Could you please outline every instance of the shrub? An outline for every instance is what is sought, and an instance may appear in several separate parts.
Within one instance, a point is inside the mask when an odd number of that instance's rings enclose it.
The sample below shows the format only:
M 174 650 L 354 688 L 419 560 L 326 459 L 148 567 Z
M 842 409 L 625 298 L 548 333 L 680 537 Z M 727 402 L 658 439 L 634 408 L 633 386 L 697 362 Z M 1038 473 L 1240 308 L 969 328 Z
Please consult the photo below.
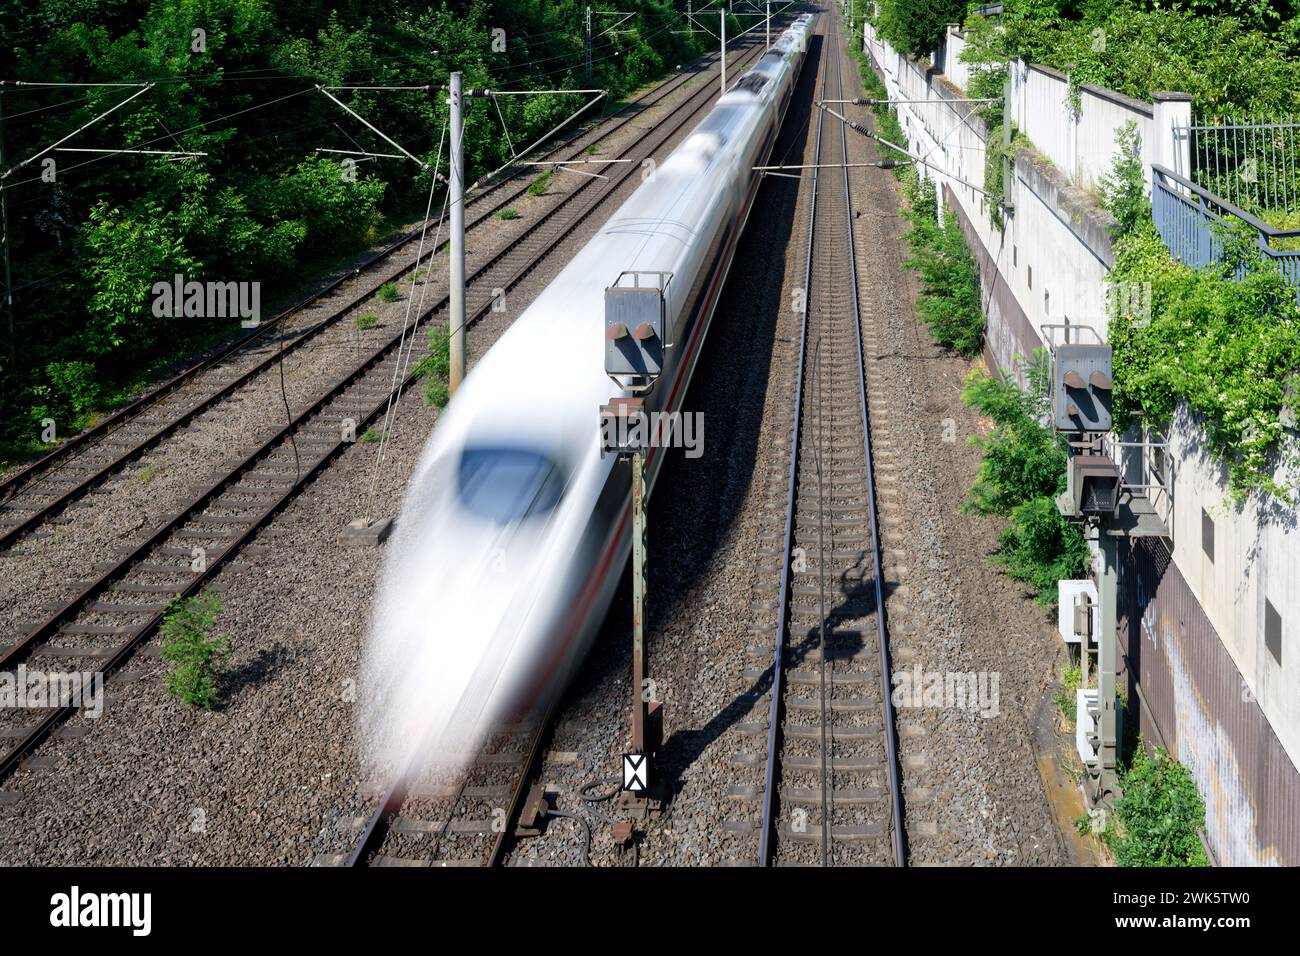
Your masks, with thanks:
M 44 370 L 49 381 L 49 397 L 55 406 L 68 410 L 70 418 L 79 418 L 96 407 L 101 397 L 101 388 L 96 367 L 91 363 L 79 360 L 70 360 L 48 364 Z
M 879 0 L 877 21 L 880 32 L 895 48 L 918 57 L 929 57 L 933 52 L 948 23 L 960 20 L 967 7 L 965 0 Z
M 365 313 L 355 318 L 355 324 L 358 329 L 363 331 L 371 329 L 379 325 L 381 321 L 376 313 Z
M 399 294 L 396 283 L 391 281 L 385 283 L 379 287 L 376 294 L 381 301 L 388 303 L 398 300 Z
M 1103 206 L 1114 215 L 1117 224 L 1111 229 L 1114 236 L 1126 234 L 1137 228 L 1139 223 L 1150 219 L 1151 207 L 1145 192 L 1145 177 L 1140 148 L 1140 136 L 1135 122 L 1129 121 L 1116 135 L 1117 149 L 1110 172 L 1099 180 Z
M 968 357 L 978 353 L 984 330 L 984 321 L 978 271 L 954 212 L 945 209 L 942 227 L 935 220 L 935 191 L 933 183 L 909 171 L 905 181 L 910 199 L 909 208 L 903 213 L 912 225 L 905 235 L 911 244 L 912 254 L 904 265 L 919 272 L 922 280 L 922 289 L 917 305 L 918 314 L 928 327 L 932 338 L 941 345 Z
M 163 659 L 172 665 L 166 679 L 168 690 L 186 704 L 209 709 L 217 702 L 217 677 L 229 658 L 229 642 L 210 634 L 222 607 L 218 596 L 209 591 L 193 598 L 174 600 L 169 607 L 161 627 Z
M 1058 580 L 1083 577 L 1090 568 L 1090 553 L 1082 532 L 1063 518 L 1056 508 L 1055 497 L 1065 489 L 1066 455 L 1062 439 L 1043 424 L 1048 400 L 1045 389 L 1046 357 L 1041 350 L 1032 362 L 1021 363 L 1031 387 L 1022 389 L 1012 382 L 993 379 L 976 369 L 967 379 L 962 400 L 992 418 L 995 426 L 989 436 L 972 436 L 971 443 L 984 451 L 979 472 L 964 509 L 1008 517 L 1011 523 L 1001 532 L 995 561 L 1013 578 L 1034 587 L 1036 602 L 1048 606 L 1055 605 Z
M 1220 235 L 1225 260 L 1198 271 L 1174 261 L 1149 220 L 1115 242 L 1115 264 L 1109 278 L 1115 290 L 1149 287 L 1140 298 L 1149 315 L 1120 307 L 1110 321 L 1108 335 L 1114 350 L 1116 420 L 1120 429 L 1141 419 L 1157 425 L 1170 421 L 1180 401 L 1201 418 L 1209 452 L 1228 469 L 1230 496 L 1238 503 L 1257 490 L 1290 502 L 1296 488 L 1274 479 L 1275 460 L 1295 411 L 1287 407 L 1300 382 L 1300 313 L 1292 290 L 1275 264 L 1261 257 L 1250 229 L 1234 229 Z
M 279 218 L 300 220 L 305 224 L 307 240 L 313 244 L 336 242 L 359 242 L 375 222 L 386 185 L 375 178 L 361 177 L 353 181 L 344 176 L 342 165 L 332 160 L 314 156 L 303 161 L 294 169 L 281 177 L 276 194 Z
M 1130 767 L 1119 775 L 1123 796 L 1114 804 L 1118 826 L 1106 836 L 1120 866 L 1150 867 L 1208 866 L 1209 862 L 1198 836 L 1205 820 L 1204 802 L 1188 770 L 1176 761 L 1161 747 L 1152 759 L 1139 738 Z
M 1000 534 L 997 561 L 1013 579 L 1029 584 L 1035 591 L 1035 602 L 1045 606 L 1055 606 L 1058 590 L 1058 581 L 1080 578 L 1089 573 L 1090 553 L 1081 531 L 1061 515 L 1053 498 L 1035 497 L 1017 506 L 1010 513 L 1011 522 Z

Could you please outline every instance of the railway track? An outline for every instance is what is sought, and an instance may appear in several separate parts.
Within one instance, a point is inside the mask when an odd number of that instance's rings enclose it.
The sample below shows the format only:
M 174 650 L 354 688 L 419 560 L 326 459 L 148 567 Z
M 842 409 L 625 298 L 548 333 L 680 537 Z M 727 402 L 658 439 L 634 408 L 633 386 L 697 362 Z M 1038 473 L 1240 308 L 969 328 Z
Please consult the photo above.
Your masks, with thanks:
M 171 600 L 197 595 L 299 492 L 373 422 L 382 416 L 392 395 L 401 393 L 419 378 L 401 349 L 403 334 L 397 333 L 330 384 L 291 419 L 204 485 L 190 501 L 140 541 L 131 544 L 121 558 L 93 568 L 91 578 L 76 584 L 73 595 L 40 610 L 39 622 L 13 644 L 0 649 L 0 671 L 34 661 L 36 669 L 54 671 L 71 665 L 101 673 L 109 682 L 159 628 Z M 640 175 L 640 160 L 651 156 L 713 105 L 714 90 L 706 83 L 684 99 L 673 116 L 634 143 L 627 152 L 633 160 L 608 180 L 584 179 L 567 201 L 541 218 L 512 243 L 483 262 L 467 280 L 467 324 L 474 325 L 493 310 L 501 289 L 508 293 L 631 178 Z M 16 741 L 0 755 L 0 781 L 12 773 L 37 746 L 77 710 L 73 706 L 0 714 L 0 739 Z M 447 318 L 445 296 L 416 317 L 416 330 Z M 734 65 L 742 67 L 763 52 L 760 44 L 743 54 Z
M 354 820 L 361 835 L 348 855 L 316 857 L 314 865 L 359 867 L 378 866 L 490 867 L 503 865 L 526 800 L 537 797 L 528 787 L 540 763 L 544 745 L 551 726 L 551 714 L 533 724 L 500 735 L 484 748 L 467 771 L 441 777 L 435 772 L 412 772 L 413 780 L 390 783 L 370 815 Z
M 22 468 L 0 479 L 0 550 L 9 547 L 198 417 L 277 365 L 286 354 L 308 345 L 374 296 L 380 286 L 403 278 L 447 249 L 446 241 L 414 258 L 423 230 L 419 228 L 397 239 L 321 289 L 294 304 L 212 356 L 177 374 L 98 423 Z M 638 118 L 640 112 L 661 102 L 700 76 L 698 70 L 672 76 L 632 102 L 614 122 L 576 133 L 545 155 L 546 160 L 580 158 L 588 147 L 611 136 Z M 524 195 L 532 179 L 509 178 L 469 198 L 466 228 L 468 234 Z M 298 329 L 290 329 L 293 320 L 312 307 L 327 309 L 325 316 Z M 203 373 L 214 373 L 216 388 L 196 397 L 191 393 L 202 388 Z M 575 193 L 587 188 L 593 180 L 587 179 Z M 712 65 L 702 69 L 707 80 Z
M 906 856 L 889 664 L 889 651 L 856 267 L 850 185 L 846 167 L 847 145 L 843 126 L 817 110 L 815 164 L 831 167 L 811 171 L 803 281 L 807 301 L 800 327 L 791 416 L 786 422 L 789 457 L 769 468 L 767 510 L 771 524 L 764 543 L 779 566 L 779 580 L 761 582 L 752 604 L 758 616 L 753 629 L 771 681 L 762 764 L 757 856 L 758 865 L 905 865 Z M 841 98 L 843 62 L 838 24 L 827 21 L 821 41 L 821 98 Z

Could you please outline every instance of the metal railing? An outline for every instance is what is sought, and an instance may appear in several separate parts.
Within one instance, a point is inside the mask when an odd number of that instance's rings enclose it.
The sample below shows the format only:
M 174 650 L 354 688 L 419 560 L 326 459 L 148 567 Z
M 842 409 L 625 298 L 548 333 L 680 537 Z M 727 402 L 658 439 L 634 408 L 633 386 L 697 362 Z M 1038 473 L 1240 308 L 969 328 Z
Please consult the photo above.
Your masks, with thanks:
M 1237 205 L 1258 214 L 1276 213 L 1285 216 L 1300 214 L 1300 119 L 1293 116 L 1279 119 L 1199 117 L 1177 132 L 1189 136 L 1194 182 Z
M 1223 247 L 1214 227 L 1215 223 L 1224 223 L 1227 216 L 1237 217 L 1258 231 L 1258 247 L 1265 257 L 1275 262 L 1288 283 L 1300 293 L 1300 252 L 1279 248 L 1285 241 L 1300 238 L 1300 229 L 1277 229 L 1231 202 L 1163 166 L 1152 165 L 1152 216 L 1158 231 L 1173 256 L 1188 266 L 1199 268 L 1209 265 L 1222 257 Z

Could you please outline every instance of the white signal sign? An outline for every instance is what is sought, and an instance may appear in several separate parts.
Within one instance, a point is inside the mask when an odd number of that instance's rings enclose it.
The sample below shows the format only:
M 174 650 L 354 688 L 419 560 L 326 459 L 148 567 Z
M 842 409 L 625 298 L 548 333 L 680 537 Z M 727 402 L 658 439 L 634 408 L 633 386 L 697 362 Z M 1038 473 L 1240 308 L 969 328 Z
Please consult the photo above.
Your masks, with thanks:
M 646 754 L 631 753 L 622 755 L 623 779 L 622 790 L 633 792 L 642 792 L 646 789 L 648 780 L 648 763 Z

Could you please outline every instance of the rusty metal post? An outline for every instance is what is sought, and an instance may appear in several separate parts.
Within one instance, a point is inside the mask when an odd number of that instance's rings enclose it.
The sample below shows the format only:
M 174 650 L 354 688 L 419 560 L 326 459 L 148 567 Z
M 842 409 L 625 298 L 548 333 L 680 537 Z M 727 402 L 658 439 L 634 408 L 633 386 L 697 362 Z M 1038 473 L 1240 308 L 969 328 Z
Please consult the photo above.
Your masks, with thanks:
M 645 451 L 639 450 L 632 455 L 633 560 L 633 626 L 632 685 L 633 699 L 632 722 L 632 748 L 634 752 L 648 753 L 646 703 L 643 687 L 648 667 L 645 636 L 646 553 L 647 549 L 645 505 Z
M 1118 566 L 1118 538 L 1104 520 L 1100 523 L 1099 534 L 1102 563 L 1098 594 L 1098 611 L 1100 618 L 1097 678 L 1100 714 L 1097 729 L 1099 737 L 1098 758 L 1100 773 L 1098 796 L 1115 792 L 1118 783 L 1117 766 L 1120 749 L 1117 738 L 1116 692 L 1118 595 L 1117 590 Z

